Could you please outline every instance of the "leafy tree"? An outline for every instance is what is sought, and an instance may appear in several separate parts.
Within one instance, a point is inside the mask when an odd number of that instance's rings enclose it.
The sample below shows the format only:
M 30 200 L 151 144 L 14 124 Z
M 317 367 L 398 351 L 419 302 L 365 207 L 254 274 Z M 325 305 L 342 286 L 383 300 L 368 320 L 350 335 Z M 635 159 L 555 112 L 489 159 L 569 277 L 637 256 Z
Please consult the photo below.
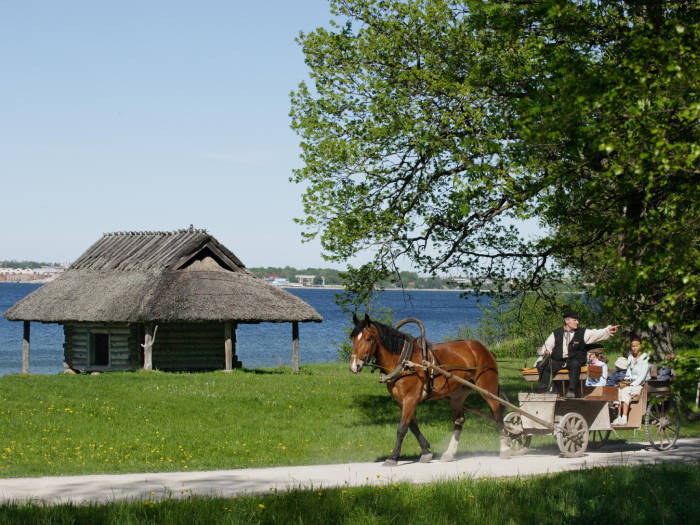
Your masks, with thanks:
M 544 0 L 530 1 L 440 0 L 330 0 L 336 23 L 299 36 L 310 72 L 311 84 L 301 83 L 292 96 L 292 126 L 301 137 L 303 164 L 292 179 L 304 184 L 305 236 L 319 236 L 326 258 L 344 262 L 363 249 L 373 254 L 370 263 L 348 270 L 345 283 L 362 299 L 374 284 L 389 276 L 399 279 L 397 260 L 408 260 L 423 272 L 459 271 L 515 291 L 535 290 L 545 297 L 545 284 L 568 279 L 575 283 L 594 283 L 587 293 L 597 298 L 612 317 L 634 330 L 645 330 L 667 344 L 669 328 L 696 334 L 698 324 L 700 197 L 698 158 L 700 154 L 698 43 L 700 39 L 700 12 L 695 1 Z M 539 221 L 542 235 L 527 240 L 514 225 L 527 218 Z

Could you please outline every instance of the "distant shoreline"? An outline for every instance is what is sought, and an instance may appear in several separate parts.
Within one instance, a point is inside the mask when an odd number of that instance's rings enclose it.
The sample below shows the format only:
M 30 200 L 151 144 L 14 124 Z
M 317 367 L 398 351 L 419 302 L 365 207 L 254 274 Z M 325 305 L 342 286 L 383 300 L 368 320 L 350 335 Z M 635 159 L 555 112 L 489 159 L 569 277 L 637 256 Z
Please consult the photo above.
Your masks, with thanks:
M 393 291 L 416 292 L 473 292 L 473 289 L 455 289 L 433 288 L 410 288 L 388 287 L 378 291 Z M 330 285 L 322 286 L 281 286 L 279 287 L 288 290 L 302 289 L 309 290 L 313 289 L 324 290 L 345 290 L 345 287 L 337 285 Z
M 52 281 L 56 278 L 50 278 L 46 279 L 27 280 L 19 281 L 0 281 L 0 284 L 44 284 Z
M 387 287 L 382 291 L 426 292 L 473 292 L 473 289 L 456 289 L 434 288 L 411 288 Z M 341 285 L 319 285 L 317 286 L 279 286 L 279 288 L 287 290 L 296 290 L 300 289 L 309 290 L 337 290 L 341 291 L 346 289 Z M 47 279 L 41 279 L 25 281 L 0 281 L 0 284 L 44 284 L 53 281 L 54 277 Z

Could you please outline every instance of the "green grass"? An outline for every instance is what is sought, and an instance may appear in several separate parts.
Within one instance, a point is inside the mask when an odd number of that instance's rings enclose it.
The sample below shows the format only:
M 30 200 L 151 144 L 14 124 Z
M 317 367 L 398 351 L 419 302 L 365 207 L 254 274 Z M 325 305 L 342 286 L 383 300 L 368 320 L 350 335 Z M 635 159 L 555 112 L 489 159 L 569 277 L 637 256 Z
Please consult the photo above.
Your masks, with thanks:
M 300 374 L 292 374 L 288 369 L 182 374 L 147 372 L 90 375 L 25 376 L 15 375 L 0 377 L 0 477 L 224 469 L 381 460 L 387 456 L 394 444 L 400 411 L 374 373 L 352 375 L 344 364 L 303 366 Z M 453 426 L 447 402 L 439 401 L 421 404 L 417 418 L 435 453 L 444 452 Z M 497 453 L 498 439 L 494 423 L 468 414 L 460 446 L 460 453 Z M 530 389 L 511 364 L 502 363 L 502 383 L 511 400 L 517 399 L 517 392 Z M 404 442 L 402 457 L 417 457 L 421 451 L 410 433 Z M 557 453 L 552 436 L 536 436 L 532 443 Z M 700 423 L 690 425 L 683 421 L 683 435 L 700 435 Z M 471 394 L 467 405 L 488 410 L 478 394 Z M 644 440 L 643 431 L 636 439 Z
M 602 468 L 526 478 L 477 480 L 469 479 L 418 486 L 406 483 L 319 491 L 295 491 L 229 499 L 203 498 L 171 499 L 155 502 L 44 506 L 33 504 L 0 504 L 0 524 L 48 523 L 59 524 L 135 524 L 148 523 L 191 524 L 227 523 L 240 524 L 395 524 L 399 523 L 426 524 L 476 523 L 480 525 L 521 524 L 569 524 L 618 523 L 627 525 L 693 523 L 700 512 L 700 466 L 667 464 L 661 466 Z

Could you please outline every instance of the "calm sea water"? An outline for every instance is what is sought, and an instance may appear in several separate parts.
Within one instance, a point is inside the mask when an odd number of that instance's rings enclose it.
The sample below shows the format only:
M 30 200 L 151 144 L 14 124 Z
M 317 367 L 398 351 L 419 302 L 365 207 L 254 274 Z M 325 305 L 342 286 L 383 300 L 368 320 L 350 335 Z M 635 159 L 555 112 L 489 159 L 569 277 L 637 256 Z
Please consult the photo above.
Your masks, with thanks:
M 480 304 L 474 296 L 462 298 L 459 292 L 443 291 L 406 291 L 382 291 L 377 301 L 383 306 L 392 309 L 396 320 L 408 317 L 418 318 L 424 323 L 428 340 L 437 341 L 455 335 L 458 327 L 467 324 L 473 326 L 477 324 L 481 313 Z M 315 308 L 324 318 L 323 323 L 300 323 L 300 364 L 336 361 L 337 347 L 346 337 L 344 329 L 350 322 L 333 300 L 338 290 L 293 288 L 288 290 Z M 256 325 L 239 325 L 237 332 L 237 356 L 247 368 L 291 365 L 291 343 L 292 329 L 290 323 L 263 323 Z M 31 323 L 30 372 L 34 374 L 55 374 L 63 371 L 63 328 L 56 324 Z M 20 373 L 23 322 L 10 322 L 0 315 L 0 375 Z M 3 312 L 41 285 L 26 283 L 1 283 L 0 288 L 0 312 Z M 404 328 L 417 336 L 417 326 L 409 325 Z

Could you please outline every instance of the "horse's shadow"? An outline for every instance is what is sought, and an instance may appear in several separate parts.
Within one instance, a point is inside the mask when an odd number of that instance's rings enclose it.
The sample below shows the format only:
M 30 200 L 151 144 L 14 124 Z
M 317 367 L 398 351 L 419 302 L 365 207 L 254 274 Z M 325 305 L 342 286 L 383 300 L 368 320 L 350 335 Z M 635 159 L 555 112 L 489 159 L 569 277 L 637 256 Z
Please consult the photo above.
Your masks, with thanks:
M 400 410 L 395 400 L 388 395 L 372 394 L 354 395 L 353 402 L 353 407 L 358 408 L 362 415 L 361 425 L 376 425 L 398 423 L 400 416 Z M 451 423 L 452 419 L 452 413 L 447 400 L 441 399 L 422 403 L 418 408 L 416 418 L 419 424 L 440 422 Z M 471 394 L 464 405 L 476 409 L 490 415 L 489 407 L 480 396 Z M 471 417 L 466 412 L 464 416 Z

